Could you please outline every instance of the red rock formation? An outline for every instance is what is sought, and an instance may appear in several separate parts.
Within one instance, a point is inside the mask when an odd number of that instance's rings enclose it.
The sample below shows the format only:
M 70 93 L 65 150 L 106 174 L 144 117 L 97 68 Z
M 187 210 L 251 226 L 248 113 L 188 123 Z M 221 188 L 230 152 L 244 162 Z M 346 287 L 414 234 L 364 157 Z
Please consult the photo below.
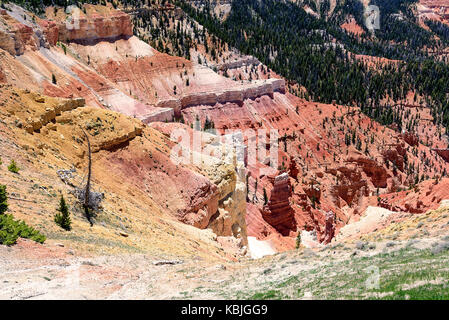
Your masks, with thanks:
M 445 178 L 439 181 L 435 180 L 428 180 L 420 183 L 414 189 L 399 192 L 381 195 L 377 198 L 372 200 L 372 205 L 377 205 L 396 212 L 405 212 L 417 214 L 426 212 L 438 208 L 442 200 L 446 200 L 449 199 L 449 178 Z
M 269 165 L 269 157 L 265 156 L 261 163 L 248 165 L 251 176 L 262 182 L 254 192 L 258 200 L 262 199 L 262 184 L 270 196 L 271 203 L 264 208 L 260 201 L 248 205 L 247 223 L 250 235 L 260 238 L 275 238 L 279 243 L 293 244 L 297 226 L 317 231 L 319 239 L 326 238 L 326 212 L 333 211 L 338 219 L 334 222 L 337 230 L 352 216 L 362 212 L 368 198 L 376 189 L 391 186 L 394 179 L 397 187 L 406 187 L 406 173 L 400 172 L 393 178 L 392 165 L 388 168 L 381 159 L 396 163 L 399 172 L 406 154 L 409 163 L 422 164 L 422 159 L 407 150 L 398 133 L 367 118 L 355 107 L 322 104 L 305 101 L 283 91 L 283 80 L 242 83 L 221 76 L 208 68 L 178 57 L 172 57 L 158 52 L 135 37 L 128 39 L 131 23 L 121 12 L 109 14 L 110 10 L 100 11 L 88 6 L 87 15 L 82 15 L 80 31 L 58 29 L 65 19 L 48 17 L 55 20 L 39 23 L 50 44 L 54 44 L 61 33 L 68 43 L 67 48 L 80 58 L 74 59 L 58 47 L 53 47 L 45 54 L 39 51 L 27 52 L 28 62 L 39 77 L 29 72 L 29 67 L 22 65 L 21 59 L 14 59 L 5 53 L 0 60 L 0 65 L 8 82 L 18 85 L 28 82 L 54 96 L 74 97 L 83 96 L 89 106 L 102 106 L 141 119 L 146 122 L 170 120 L 174 109 L 183 116 L 187 125 L 192 124 L 198 116 L 204 124 L 206 117 L 213 122 L 218 132 L 223 133 L 228 129 L 256 129 L 278 130 L 279 136 L 287 138 L 279 144 L 277 173 L 262 173 Z M 208 197 L 214 194 L 213 186 L 206 180 L 200 181 L 171 167 L 155 172 L 154 163 L 148 163 L 142 176 L 151 171 L 152 178 L 141 185 L 142 189 L 153 187 L 161 208 L 170 203 L 170 211 L 179 219 L 204 228 L 216 204 L 208 204 Z M 438 175 L 445 169 L 449 170 L 449 165 L 434 155 L 426 159 L 430 164 L 420 167 L 419 175 Z M 353 144 L 347 145 L 343 142 L 350 129 L 363 143 L 364 156 Z M 288 169 L 291 177 L 283 187 L 268 178 Z M 187 196 L 177 189 L 178 185 L 191 184 L 194 191 Z M 170 180 L 170 192 L 157 186 L 161 178 Z M 419 143 L 417 147 L 419 153 L 428 152 L 429 148 Z M 100 40 L 103 36 L 111 40 L 91 43 L 83 40 Z M 431 141 L 436 148 L 445 147 L 434 143 L 439 138 L 435 134 Z M 52 73 L 56 73 L 57 85 L 51 83 Z M 202 204 L 198 205 L 191 197 L 198 197 Z M 158 107 L 170 108 L 169 112 L 162 110 Z M 295 190 L 288 190 L 291 182 Z M 319 189 L 307 188 L 312 184 Z M 191 85 L 185 85 L 188 78 Z M 132 167 L 137 170 L 141 164 Z M 388 149 L 382 154 L 386 144 Z
M 434 151 L 442 158 L 447 162 L 449 162 L 449 149 L 432 149 L 432 151 Z
M 296 223 L 294 217 L 293 211 L 290 205 L 290 198 L 292 194 L 290 178 L 286 172 L 285 174 L 280 175 L 275 178 L 274 184 L 270 199 L 267 205 L 264 206 L 262 214 L 263 218 L 280 233 L 284 236 L 288 236 L 292 232 L 296 232 Z
M 76 42 L 87 43 L 92 41 L 116 39 L 122 37 L 129 37 L 133 36 L 133 29 L 131 19 L 129 15 L 119 10 L 91 5 L 85 5 L 86 10 L 85 12 L 75 6 L 69 15 L 59 13 L 55 16 L 51 8 L 48 9 L 46 13 L 49 19 L 54 19 L 57 24 L 59 32 L 58 37 L 61 42 Z
M 33 49 L 37 49 L 39 46 L 39 41 L 32 28 L 21 23 L 9 16 L 6 10 L 0 10 L 0 48 L 8 52 L 12 55 L 20 55 L 24 53 L 26 47 Z
M 59 37 L 59 28 L 55 21 L 51 21 L 45 20 L 41 20 L 40 19 L 39 24 L 42 29 L 48 43 L 52 46 L 56 45 L 58 41 Z
M 290 162 L 289 175 L 295 179 L 299 178 L 298 177 L 299 172 L 297 164 L 295 160 L 294 159 Z
M 331 187 L 331 193 L 333 196 L 338 207 L 341 208 L 346 205 L 351 206 L 357 206 L 360 199 L 364 197 L 369 195 L 367 181 L 363 179 L 361 172 L 355 167 L 340 167 L 336 170 L 340 173 L 337 173 L 338 183 Z M 343 200 L 344 202 L 340 201 Z
M 405 142 L 411 146 L 418 146 L 419 142 L 419 139 L 417 135 L 411 132 L 406 132 L 402 134 L 402 137 Z
M 391 160 L 403 159 L 407 153 L 408 163 L 418 163 L 422 160 L 406 149 L 406 143 L 398 143 L 397 133 L 370 120 L 355 109 L 348 113 L 346 107 L 305 102 L 289 94 L 274 93 L 273 98 L 265 96 L 252 100 L 247 100 L 241 105 L 230 103 L 211 106 L 193 106 L 181 111 L 187 123 L 193 123 L 197 115 L 202 121 L 207 117 L 214 122 L 216 129 L 220 132 L 230 129 L 238 129 L 242 130 L 264 128 L 277 128 L 280 137 L 287 137 L 285 147 L 283 140 L 279 143 L 279 168 L 283 162 L 292 176 L 297 175 L 297 182 L 292 182 L 294 187 L 290 201 L 296 223 L 300 229 L 316 230 L 319 240 L 323 237 L 326 221 L 324 212 L 333 211 L 338 218 L 335 222 L 337 232 L 351 216 L 362 214 L 369 204 L 369 196 L 376 194 L 378 188 L 386 189 L 394 184 L 398 187 L 403 187 L 402 182 L 406 181 L 407 174 L 398 169 L 395 178 L 393 172 L 393 166 L 386 167 L 381 150 L 387 146 L 392 152 Z M 259 213 L 264 211 L 261 203 L 248 205 L 247 218 L 248 234 L 263 239 L 272 239 L 274 230 L 263 223 Z M 353 146 L 344 146 L 345 131 L 339 130 L 338 119 L 344 119 L 344 126 L 356 131 L 363 143 L 364 155 Z M 252 177 L 260 177 L 263 185 L 270 195 L 274 182 L 259 174 L 267 161 L 249 168 Z M 311 190 L 307 188 L 311 183 L 320 186 L 320 202 L 313 204 L 306 192 L 311 194 Z M 448 166 L 434 157 L 427 157 L 434 165 L 429 167 L 432 172 L 441 171 Z M 420 144 L 417 149 L 425 153 L 430 149 Z M 335 120 L 336 126 L 331 121 L 325 122 L 326 118 Z M 262 199 L 261 187 L 257 198 Z M 286 243 L 290 243 L 290 239 L 284 236 Z M 365 149 L 365 140 L 370 142 Z M 380 190 L 381 194 L 387 190 Z
M 326 213 L 325 217 L 326 221 L 325 224 L 324 233 L 321 239 L 321 242 L 325 244 L 330 243 L 333 238 L 334 238 L 336 229 L 335 220 L 335 214 L 330 211 Z
M 52 12 L 49 19 L 45 20 L 36 18 L 36 23 L 29 23 L 25 22 L 21 23 L 8 14 L 6 10 L 0 10 L 0 47 L 13 55 L 22 55 L 27 47 L 36 49 L 42 46 L 48 47 L 48 45 L 54 46 L 58 41 L 67 42 L 88 42 L 109 39 L 116 39 L 122 37 L 128 38 L 133 36 L 133 29 L 131 17 L 123 12 L 116 10 L 96 10 L 96 6 L 86 5 L 89 9 L 86 14 L 77 8 L 73 9 L 69 20 L 65 14 L 63 19 L 61 15 L 55 16 L 53 10 L 48 9 L 46 13 Z M 19 8 L 18 14 L 28 14 Z M 27 19 L 31 19 L 29 15 Z
M 404 143 L 398 143 L 400 144 L 396 144 L 390 145 L 389 149 L 383 151 L 382 154 L 384 158 L 384 161 L 389 161 L 394 165 L 401 171 L 404 171 L 404 157 L 406 153 L 405 147 Z
M 321 190 L 319 185 L 317 184 L 313 184 L 313 183 L 303 189 L 308 198 L 312 200 L 314 202 L 320 202 L 321 196 Z
M 386 169 L 374 160 L 370 159 L 361 156 L 356 158 L 352 157 L 348 159 L 348 162 L 357 164 L 370 179 L 373 184 L 376 188 L 387 188 L 387 179 L 390 177 Z
M 357 23 L 355 19 L 351 16 L 351 18 L 346 20 L 342 25 L 341 23 L 340 27 L 348 32 L 358 36 L 362 35 L 364 32 L 364 31 Z

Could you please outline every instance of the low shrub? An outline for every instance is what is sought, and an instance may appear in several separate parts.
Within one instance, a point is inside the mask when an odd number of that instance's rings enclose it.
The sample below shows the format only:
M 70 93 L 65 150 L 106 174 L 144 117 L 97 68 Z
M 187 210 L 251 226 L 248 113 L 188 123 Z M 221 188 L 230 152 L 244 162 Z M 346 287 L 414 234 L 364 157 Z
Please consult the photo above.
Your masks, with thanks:
M 8 207 L 6 190 L 6 186 L 4 185 L 0 185 L 0 215 L 4 214 L 6 211 Z
M 18 173 L 20 169 L 17 165 L 15 161 L 13 160 L 11 160 L 11 162 L 9 166 L 8 165 L 8 170 L 13 173 Z
M 28 226 L 24 221 L 19 220 L 15 220 L 12 215 L 8 214 L 2 214 L 0 217 L 0 244 L 7 245 L 9 246 L 15 244 L 19 237 L 24 238 L 30 239 L 36 242 L 40 243 L 44 243 L 46 239 L 45 235 L 42 234 L 37 230 L 32 227 Z

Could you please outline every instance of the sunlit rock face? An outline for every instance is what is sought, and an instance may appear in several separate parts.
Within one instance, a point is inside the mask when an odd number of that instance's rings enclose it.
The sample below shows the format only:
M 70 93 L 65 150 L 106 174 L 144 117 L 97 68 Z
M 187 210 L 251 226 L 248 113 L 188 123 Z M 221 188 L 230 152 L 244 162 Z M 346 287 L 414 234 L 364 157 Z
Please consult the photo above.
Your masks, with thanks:
M 265 220 L 266 221 L 283 235 L 288 236 L 292 232 L 296 232 L 296 224 L 292 208 L 291 208 L 289 200 L 292 194 L 290 179 L 287 173 L 280 175 L 275 178 L 274 184 L 270 199 L 263 210 L 262 215 Z

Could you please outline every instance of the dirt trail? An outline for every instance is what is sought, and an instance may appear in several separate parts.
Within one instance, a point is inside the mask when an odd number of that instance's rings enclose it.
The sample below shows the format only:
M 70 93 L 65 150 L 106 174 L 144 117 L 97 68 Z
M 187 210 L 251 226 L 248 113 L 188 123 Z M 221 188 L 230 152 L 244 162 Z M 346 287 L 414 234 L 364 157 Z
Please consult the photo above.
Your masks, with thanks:
M 383 292 L 383 284 L 402 279 L 397 287 L 412 288 L 426 284 L 427 279 L 437 286 L 449 286 L 446 274 L 449 251 L 440 245 L 448 242 L 444 238 L 434 237 L 392 242 L 388 241 L 360 243 L 337 243 L 318 249 L 303 248 L 282 253 L 278 253 L 258 259 L 247 258 L 232 262 L 213 263 L 201 258 L 187 259 L 177 264 L 155 264 L 159 257 L 141 254 L 86 257 L 75 256 L 71 249 L 53 244 L 39 245 L 27 240 L 20 240 L 15 247 L 0 246 L 0 299 L 212 299 L 308 299 L 385 297 L 394 292 Z M 381 285 L 378 291 L 366 291 L 365 284 L 368 275 L 364 270 L 371 266 L 378 267 L 381 277 Z M 413 273 L 419 269 L 427 278 L 399 277 L 396 272 Z M 436 253 L 435 248 L 444 248 Z

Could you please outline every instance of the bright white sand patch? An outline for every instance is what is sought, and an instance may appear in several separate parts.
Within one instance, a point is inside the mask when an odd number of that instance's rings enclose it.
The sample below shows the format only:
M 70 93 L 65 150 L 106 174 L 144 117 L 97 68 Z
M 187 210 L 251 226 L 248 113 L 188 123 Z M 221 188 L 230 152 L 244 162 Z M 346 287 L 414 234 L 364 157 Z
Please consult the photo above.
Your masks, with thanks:
M 268 255 L 272 255 L 276 253 L 276 252 L 271 245 L 269 241 L 263 241 L 259 240 L 258 241 L 256 237 L 248 237 L 248 243 L 250 254 L 252 259 L 258 259 Z
M 360 233 L 365 234 L 373 231 L 377 226 L 388 218 L 393 212 L 384 208 L 370 206 L 367 208 L 363 217 L 361 217 L 359 221 L 349 224 L 340 229 L 340 231 L 336 238 L 338 240 L 350 237 Z
M 316 248 L 321 246 L 321 245 L 318 241 L 316 233 L 316 231 L 310 231 L 302 230 L 301 233 L 301 243 L 304 247 L 309 248 Z
M 120 39 L 114 42 L 106 41 L 101 41 L 93 45 L 86 45 L 71 43 L 70 48 L 85 58 L 90 55 L 91 61 L 101 65 L 106 63 L 110 60 L 117 61 L 122 61 L 130 58 L 141 57 L 150 57 L 154 55 L 155 51 L 151 46 L 134 36 L 128 39 Z
M 445 199 L 441 201 L 440 204 L 439 208 L 445 208 L 449 207 L 449 200 L 447 199 Z

